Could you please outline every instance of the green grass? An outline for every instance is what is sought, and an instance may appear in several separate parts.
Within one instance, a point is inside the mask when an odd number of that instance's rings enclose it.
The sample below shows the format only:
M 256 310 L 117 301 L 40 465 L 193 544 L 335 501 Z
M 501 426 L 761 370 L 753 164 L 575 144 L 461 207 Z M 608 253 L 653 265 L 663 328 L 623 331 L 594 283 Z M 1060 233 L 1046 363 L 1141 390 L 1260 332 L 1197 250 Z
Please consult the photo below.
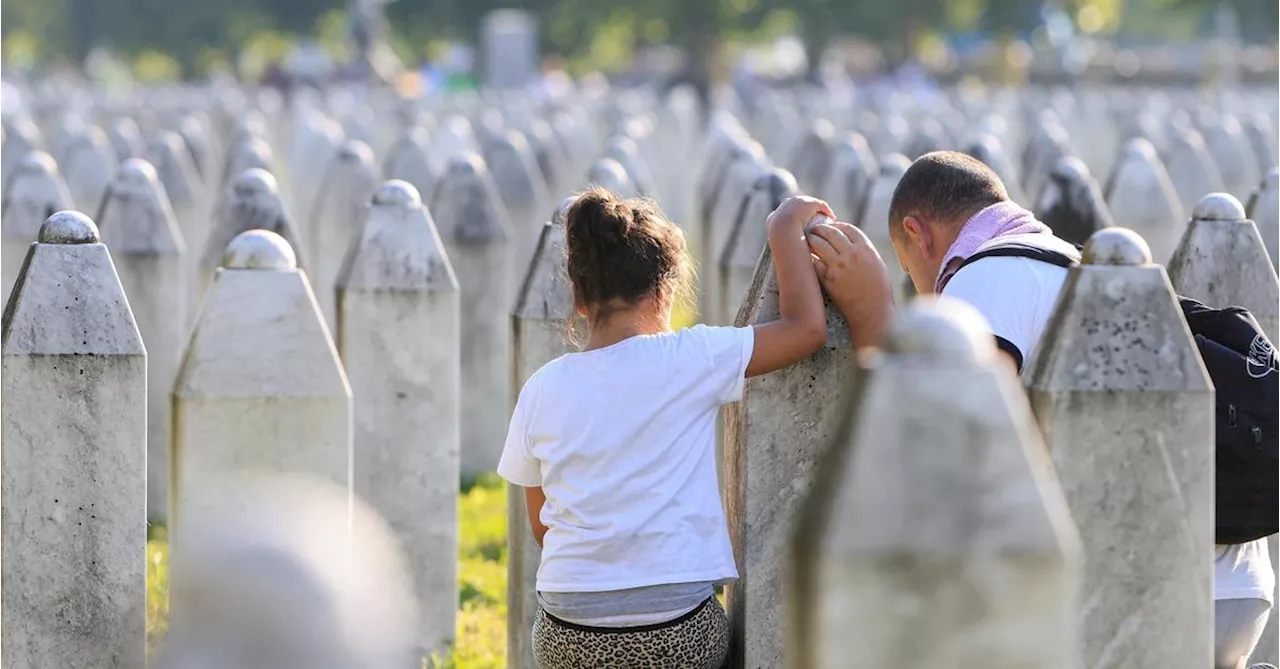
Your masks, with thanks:
M 433 658 L 423 664 L 430 669 L 498 669 L 506 666 L 507 566 L 507 537 L 506 486 L 495 474 L 487 474 L 463 491 L 459 499 L 459 611 L 456 631 L 457 639 L 452 657 Z M 154 528 L 147 550 L 148 566 L 147 638 L 149 651 L 157 648 L 168 625 L 168 549 L 164 528 Z

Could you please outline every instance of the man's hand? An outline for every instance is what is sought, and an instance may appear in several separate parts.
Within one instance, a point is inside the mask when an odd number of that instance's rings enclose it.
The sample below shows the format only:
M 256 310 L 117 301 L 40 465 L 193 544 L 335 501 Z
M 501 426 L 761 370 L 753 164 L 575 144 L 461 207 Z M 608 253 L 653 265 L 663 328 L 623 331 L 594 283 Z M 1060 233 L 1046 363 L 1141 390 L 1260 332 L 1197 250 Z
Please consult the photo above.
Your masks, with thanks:
M 807 238 L 821 285 L 848 323 L 853 344 L 857 348 L 878 347 L 893 310 L 893 291 L 885 264 L 873 245 L 861 230 L 850 224 L 842 222 L 824 222 L 813 226 L 808 231 Z

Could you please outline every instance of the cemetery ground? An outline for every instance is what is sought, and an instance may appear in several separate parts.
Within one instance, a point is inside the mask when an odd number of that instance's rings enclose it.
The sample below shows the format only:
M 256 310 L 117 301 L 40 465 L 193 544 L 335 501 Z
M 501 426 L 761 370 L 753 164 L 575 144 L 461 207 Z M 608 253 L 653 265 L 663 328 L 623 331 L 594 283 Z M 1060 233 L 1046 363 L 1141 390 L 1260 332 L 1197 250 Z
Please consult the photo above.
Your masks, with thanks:
M 493 669 L 506 666 L 507 587 L 507 551 L 506 484 L 495 474 L 485 474 L 461 492 L 459 498 L 459 588 L 457 636 L 453 658 L 436 658 L 424 666 L 428 669 Z M 148 610 L 147 615 L 149 651 L 154 651 L 162 641 L 167 624 L 168 570 L 168 554 L 165 528 L 153 525 L 148 547 Z

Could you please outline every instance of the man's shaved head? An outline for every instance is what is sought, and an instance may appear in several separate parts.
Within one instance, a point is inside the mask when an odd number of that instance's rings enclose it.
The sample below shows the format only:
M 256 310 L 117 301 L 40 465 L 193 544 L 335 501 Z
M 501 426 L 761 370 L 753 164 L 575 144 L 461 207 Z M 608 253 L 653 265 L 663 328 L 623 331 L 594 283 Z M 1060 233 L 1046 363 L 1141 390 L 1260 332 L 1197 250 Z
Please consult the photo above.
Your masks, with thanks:
M 986 207 L 1010 199 L 1005 187 L 995 172 L 982 162 L 965 154 L 951 151 L 935 151 L 923 155 L 916 159 L 902 176 L 893 193 L 889 213 L 889 230 L 894 237 L 901 236 L 903 217 L 910 216 L 938 225 L 961 226 L 974 214 Z

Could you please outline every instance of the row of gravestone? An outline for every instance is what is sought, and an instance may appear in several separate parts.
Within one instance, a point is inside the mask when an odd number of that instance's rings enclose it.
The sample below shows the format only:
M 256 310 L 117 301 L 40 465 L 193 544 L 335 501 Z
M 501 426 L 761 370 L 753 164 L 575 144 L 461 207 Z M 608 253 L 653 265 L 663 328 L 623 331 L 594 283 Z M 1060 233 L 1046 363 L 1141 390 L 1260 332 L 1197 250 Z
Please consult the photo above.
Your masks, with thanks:
M 601 161 L 594 165 L 591 171 L 591 177 L 595 182 L 608 184 L 622 192 L 627 192 L 630 188 L 632 193 L 636 191 L 634 185 L 627 185 L 633 180 L 631 176 L 623 166 L 616 161 Z M 777 193 L 785 192 L 785 188 L 795 188 L 786 182 L 786 178 L 779 174 L 774 174 L 771 179 L 767 179 L 759 189 L 759 193 L 756 193 L 755 182 L 750 182 L 751 188 L 751 194 L 756 200 L 752 206 L 748 197 L 749 205 L 761 211 L 769 211 L 762 208 L 769 206 L 764 203 L 777 198 Z M 741 260 L 738 262 L 750 262 L 750 265 L 743 265 L 749 268 L 747 272 L 738 272 L 734 275 L 717 276 L 717 283 L 727 287 L 721 294 L 726 295 L 721 301 L 725 303 L 737 302 L 731 295 L 735 294 L 735 290 L 727 288 L 734 280 L 742 281 L 742 275 L 746 274 L 746 284 L 750 285 L 750 279 L 754 279 L 754 268 L 759 255 L 759 247 L 755 247 L 756 250 L 754 254 L 756 257 L 749 260 Z M 236 183 L 240 187 L 230 189 L 230 194 L 236 194 L 237 190 L 241 196 L 246 198 L 252 194 L 260 194 L 263 192 L 270 191 L 270 178 L 263 174 L 259 173 L 252 173 L 253 178 L 243 179 Z M 208 430 L 223 429 L 223 425 L 229 425 L 238 421 L 239 411 L 229 411 L 226 409 L 220 408 L 210 414 L 215 417 L 211 418 L 210 422 L 202 423 L 199 421 L 192 421 L 190 425 L 197 426 L 205 425 L 192 433 L 198 435 L 206 434 L 201 430 Z M 727 230 L 728 238 L 735 239 L 735 244 L 742 244 L 734 248 L 739 248 L 739 255 L 743 257 L 750 257 L 751 253 L 747 251 L 741 251 L 741 249 L 750 248 L 750 244 L 754 241 L 745 237 L 754 231 L 745 226 L 739 224 L 740 219 L 750 221 L 751 217 L 749 216 L 744 219 L 740 216 L 735 216 L 732 220 L 732 224 L 731 228 Z M 313 433 L 307 430 L 322 430 L 325 428 L 319 423 L 324 423 L 324 421 L 301 421 L 306 425 L 298 426 L 296 430 L 291 427 L 273 427 L 273 434 L 278 437 L 292 436 L 295 442 L 299 435 L 305 436 Z M 264 344 L 262 347 L 262 354 L 270 359 L 273 352 L 277 357 L 280 352 L 279 343 L 273 346 Z M 259 370 L 263 368 L 269 367 L 268 361 L 251 361 L 243 364 L 249 370 Z M 527 568 L 531 564 L 537 564 L 526 558 L 523 563 L 514 558 L 518 551 L 513 550 L 512 568 L 522 567 Z M 248 290 L 246 301 L 255 303 L 261 301 L 261 294 L 255 290 Z M 307 371 L 311 371 L 317 374 L 324 371 L 326 367 L 323 365 L 306 365 Z M 459 188 L 438 188 L 438 192 L 442 191 L 446 193 L 459 193 L 466 190 Z M 507 370 L 503 365 L 499 365 L 500 370 L 489 372 L 495 376 L 503 376 L 507 374 Z M 307 385 L 310 388 L 318 388 L 325 385 L 325 381 L 317 380 Z M 506 308 L 502 307 L 502 324 L 497 328 L 502 331 L 506 330 L 506 316 L 503 315 Z M 462 330 L 461 336 L 464 341 L 457 346 L 465 350 L 467 335 L 467 330 Z M 536 294 L 531 297 L 527 292 L 521 294 L 522 299 L 521 303 L 526 303 L 529 299 L 536 298 Z M 744 507 L 750 507 L 750 495 L 742 494 L 742 499 L 744 499 Z M 727 468 L 731 469 L 735 466 L 741 466 L 741 463 L 733 460 L 734 456 L 731 449 L 730 462 L 733 466 Z M 549 241 L 539 248 L 543 249 L 554 248 L 554 239 Z M 828 379 L 828 383 L 821 388 L 827 388 L 828 393 L 832 393 L 832 388 L 838 388 L 838 384 L 834 387 Z M 512 633 L 520 633 L 526 628 L 519 626 L 512 626 Z M 499 395 L 501 403 L 506 403 L 508 398 L 505 392 Z M 731 209 L 736 209 L 737 205 L 730 197 L 730 202 L 727 206 Z M 145 173 L 146 169 L 124 170 L 123 171 L 132 171 L 132 173 Z M 472 166 L 471 171 L 475 171 L 476 161 L 456 161 L 459 162 L 469 162 Z M 327 467 L 323 466 L 316 466 L 317 469 L 322 469 L 326 473 L 331 473 Z M 740 286 L 741 290 L 736 290 L 736 293 L 740 295 L 745 293 L 745 287 Z M 436 210 L 436 215 L 438 219 L 443 221 L 443 217 Z M 516 609 L 515 597 L 513 597 L 512 606 L 512 610 Z M 109 228 L 108 224 L 104 224 L 104 236 Z M 516 356 L 519 360 L 523 353 L 517 350 Z M 193 358 L 188 355 L 187 362 L 192 361 L 192 359 L 202 359 L 199 357 Z M 531 589 L 526 587 L 522 592 L 527 595 Z M 526 646 L 518 645 L 512 645 L 516 650 Z M 332 421 L 333 412 L 325 413 Z M 266 219 L 256 219 L 259 220 L 276 220 L 271 217 L 266 217 Z M 235 273 L 227 271 L 223 274 L 229 276 Z M 517 526 L 526 531 L 522 522 Z M 548 310 L 553 307 L 543 305 L 544 310 Z M 498 420 L 499 430 L 504 420 Z M 292 435 L 282 435 L 282 432 L 292 432 Z M 522 518 L 522 514 L 515 514 L 514 518 Z M 123 284 L 125 271 L 122 268 L 122 282 Z M 150 281 L 142 280 L 141 283 L 154 283 L 154 281 Z M 298 251 L 303 251 L 306 247 L 301 245 Z M 496 199 L 489 196 L 488 201 L 492 202 Z M 554 333 L 559 334 L 563 330 L 554 330 Z M 461 171 L 467 171 L 466 166 L 462 166 Z M 133 293 L 128 295 L 133 303 Z M 122 182 L 128 182 L 129 179 L 121 178 Z M 284 207 L 276 207 L 276 211 L 282 210 Z M 348 369 L 348 375 L 353 375 L 352 371 Z M 218 414 L 216 411 L 228 411 L 224 413 Z M 288 462 L 294 462 L 292 455 Z M 304 459 L 298 458 L 298 462 L 303 462 Z M 329 408 L 331 409 L 335 406 L 330 403 Z M 704 249 L 700 247 L 700 256 Z M 762 288 L 766 294 L 768 288 Z M 235 311 L 244 311 L 242 307 Z M 452 486 L 456 486 L 456 482 L 448 486 Z M 222 356 L 219 352 L 215 357 Z M 502 361 L 503 357 L 499 357 L 499 362 Z M 644 171 L 637 170 L 642 175 Z M 731 499 L 730 507 L 732 508 L 733 504 Z M 538 262 L 535 262 L 534 266 L 538 266 Z M 291 272 L 284 272 L 284 274 L 291 274 Z M 358 397 L 361 393 L 357 393 L 357 403 Z M 453 597 L 448 597 L 451 602 Z M 297 281 L 294 281 L 294 285 L 297 285 Z M 227 313 L 224 307 L 223 313 Z M 195 338 L 191 341 L 195 344 Z M 243 359 L 243 353 L 241 353 L 241 359 Z M 179 435 L 178 440 L 183 439 Z M 759 218 L 764 219 L 762 214 Z M 465 306 L 461 307 L 465 311 Z M 324 329 L 323 324 L 320 329 Z M 312 426 L 312 422 L 317 424 Z M 369 471 L 374 471 L 374 469 L 369 469 Z M 514 538 L 517 533 L 513 533 Z M 179 422 L 188 422 L 180 420 Z M 515 583 L 515 577 L 512 582 Z M 722 310 L 726 311 L 722 306 Z

